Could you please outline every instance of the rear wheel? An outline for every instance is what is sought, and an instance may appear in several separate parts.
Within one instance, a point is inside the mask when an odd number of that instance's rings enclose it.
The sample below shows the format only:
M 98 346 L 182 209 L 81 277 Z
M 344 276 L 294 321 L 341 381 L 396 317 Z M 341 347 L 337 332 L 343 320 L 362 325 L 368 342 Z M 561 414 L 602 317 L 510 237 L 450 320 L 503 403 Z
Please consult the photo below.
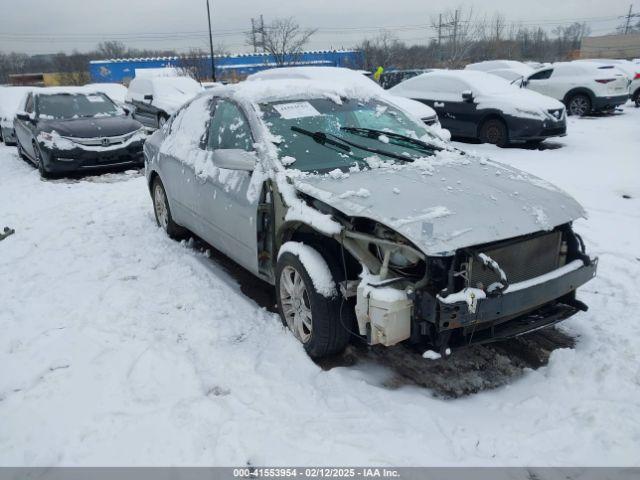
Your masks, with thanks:
M 484 121 L 480 129 L 480 140 L 484 143 L 488 143 L 497 145 L 502 147 L 508 144 L 508 130 L 506 124 L 501 120 L 497 118 L 492 118 Z
M 319 358 L 343 352 L 348 343 L 350 334 L 343 324 L 349 316 L 341 311 L 342 299 L 336 288 L 333 296 L 326 296 L 327 292 L 319 292 L 311 279 L 306 267 L 298 255 L 291 252 L 286 251 L 279 256 L 276 268 L 276 293 L 278 301 L 278 309 L 283 323 L 303 345 L 309 356 L 313 358 Z M 335 287 L 335 278 L 324 259 L 318 251 L 307 245 L 299 244 L 314 256 L 314 268 L 321 266 L 325 273 L 331 276 Z
M 152 186 L 152 194 L 155 218 L 158 225 L 167 233 L 170 238 L 177 239 L 185 238 L 187 232 L 188 231 L 174 222 L 171 213 L 167 198 L 166 192 L 162 183 L 159 177 L 156 177 Z
M 640 107 L 640 89 L 637 89 L 632 98 L 635 104 L 635 107 L 638 108 Z
M 588 96 L 583 94 L 576 94 L 571 97 L 568 101 L 567 106 L 567 114 L 574 116 L 583 116 L 588 114 L 591 110 L 591 102 Z

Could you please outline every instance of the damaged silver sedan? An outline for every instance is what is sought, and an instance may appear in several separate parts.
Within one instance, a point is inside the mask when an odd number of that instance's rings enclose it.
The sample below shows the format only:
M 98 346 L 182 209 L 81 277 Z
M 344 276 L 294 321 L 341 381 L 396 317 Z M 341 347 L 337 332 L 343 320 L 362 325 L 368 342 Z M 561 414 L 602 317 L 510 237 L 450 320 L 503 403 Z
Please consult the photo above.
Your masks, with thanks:
M 452 347 L 506 339 L 555 324 L 588 307 L 576 299 L 576 289 L 595 276 L 597 261 L 586 253 L 584 243 L 571 224 L 585 212 L 570 196 L 539 178 L 498 163 L 463 153 L 434 135 L 418 119 L 379 98 L 344 87 L 300 80 L 272 80 L 211 89 L 186 105 L 145 143 L 146 174 L 158 224 L 174 239 L 194 233 L 274 287 L 281 319 L 314 358 L 339 353 L 355 335 L 371 345 L 391 346 L 403 342 L 445 353 Z

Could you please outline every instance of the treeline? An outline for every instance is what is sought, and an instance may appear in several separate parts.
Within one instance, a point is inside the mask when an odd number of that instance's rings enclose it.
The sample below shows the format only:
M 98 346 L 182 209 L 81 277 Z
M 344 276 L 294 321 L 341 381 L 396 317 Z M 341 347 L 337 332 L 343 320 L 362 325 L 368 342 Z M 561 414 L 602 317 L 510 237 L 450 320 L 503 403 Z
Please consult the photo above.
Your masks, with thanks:
M 571 59 L 577 56 L 582 38 L 589 35 L 589 27 L 583 23 L 557 27 L 550 33 L 540 27 L 526 27 L 508 26 L 498 17 L 490 23 L 464 24 L 453 34 L 442 34 L 436 39 L 432 39 L 428 45 L 409 45 L 388 32 L 384 32 L 375 38 L 363 41 L 358 48 L 364 52 L 366 69 L 372 70 L 378 67 L 407 69 L 432 67 L 459 68 L 469 63 L 493 59 L 507 59 L 525 61 L 551 62 Z

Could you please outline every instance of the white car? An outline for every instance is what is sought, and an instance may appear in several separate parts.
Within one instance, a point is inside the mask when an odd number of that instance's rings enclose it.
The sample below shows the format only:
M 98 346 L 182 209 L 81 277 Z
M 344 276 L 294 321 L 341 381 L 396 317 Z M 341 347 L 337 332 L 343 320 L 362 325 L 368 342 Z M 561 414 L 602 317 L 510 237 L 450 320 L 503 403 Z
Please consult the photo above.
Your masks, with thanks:
M 480 71 L 496 75 L 509 81 L 513 81 L 530 75 L 536 70 L 522 62 L 509 60 L 490 60 L 466 65 L 464 70 L 469 70 Z
M 580 59 L 575 62 L 588 62 L 603 65 L 611 65 L 623 71 L 628 77 L 630 81 L 630 97 L 635 102 L 636 106 L 640 106 L 640 64 L 626 60 L 618 59 Z
M 136 76 L 130 83 L 125 99 L 131 106 L 133 110 L 133 117 L 147 127 L 155 129 L 163 126 L 171 115 L 183 105 L 195 97 L 204 90 L 201 84 L 190 77 L 182 76 L 168 76 L 150 77 L 144 76 Z
M 23 100 L 29 92 L 33 91 L 33 87 L 9 86 L 0 87 L 0 139 L 7 145 L 16 145 L 16 139 L 13 125 L 15 116 L 20 107 Z
M 360 71 L 337 67 L 289 67 L 269 69 L 258 72 L 248 76 L 246 81 L 251 81 L 271 79 L 301 79 L 314 80 L 333 83 L 337 82 L 342 85 L 349 85 L 358 90 L 371 91 L 373 94 L 383 96 L 390 102 L 421 120 L 427 125 L 432 127 L 433 133 L 445 140 L 450 140 L 450 133 L 441 128 L 438 118 L 434 109 L 420 102 L 390 94 L 377 83 L 365 75 Z
M 608 65 L 599 65 L 591 63 L 567 62 L 559 62 L 535 72 L 521 81 L 521 86 L 560 100 L 567 106 L 568 114 L 580 116 L 599 111 L 610 111 L 627 102 L 629 95 L 629 83 L 626 75 L 615 67 Z
M 444 128 L 448 129 L 453 136 L 476 139 L 501 146 L 514 142 L 538 143 L 549 137 L 566 135 L 565 109 L 561 102 L 538 93 L 524 90 L 497 76 L 484 72 L 468 70 L 442 70 L 423 74 L 407 80 L 390 89 L 390 93 L 426 103 L 435 109 Z

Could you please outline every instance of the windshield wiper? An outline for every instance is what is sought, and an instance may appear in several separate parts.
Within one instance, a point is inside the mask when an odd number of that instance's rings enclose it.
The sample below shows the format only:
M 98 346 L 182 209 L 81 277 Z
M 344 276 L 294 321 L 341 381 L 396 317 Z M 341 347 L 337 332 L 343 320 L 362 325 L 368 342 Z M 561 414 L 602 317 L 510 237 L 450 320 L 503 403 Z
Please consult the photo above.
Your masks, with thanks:
M 292 125 L 291 130 L 308 136 L 318 143 L 323 145 L 327 144 L 335 146 L 345 151 L 351 151 L 351 147 L 357 148 L 368 152 L 408 162 L 413 162 L 413 158 L 391 152 L 386 151 L 353 142 L 336 135 L 318 131 L 311 131 Z M 338 139 L 334 141 L 331 137 Z
M 374 129 L 359 127 L 341 127 L 341 130 L 354 134 L 382 141 L 379 137 L 383 135 L 389 138 L 418 148 L 428 152 L 441 151 L 442 148 L 425 142 L 421 140 L 397 133 Z
M 324 132 L 318 131 L 313 132 L 296 126 L 292 126 L 291 129 L 292 131 L 306 135 L 312 138 L 315 142 L 320 144 L 325 146 L 325 144 L 334 146 L 344 151 L 352 151 L 349 145 L 343 142 L 337 141 L 330 138 Z

